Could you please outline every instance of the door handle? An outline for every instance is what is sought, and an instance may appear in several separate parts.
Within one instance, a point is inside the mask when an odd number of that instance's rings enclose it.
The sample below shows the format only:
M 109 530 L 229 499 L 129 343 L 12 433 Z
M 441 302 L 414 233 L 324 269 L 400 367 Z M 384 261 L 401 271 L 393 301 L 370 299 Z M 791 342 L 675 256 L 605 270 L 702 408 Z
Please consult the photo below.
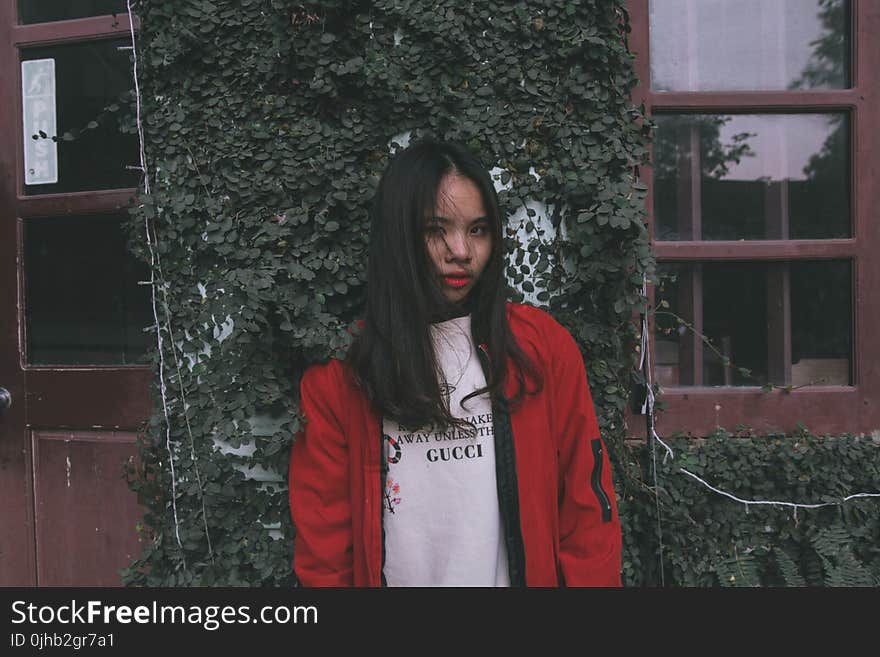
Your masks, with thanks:
M 4 411 L 9 408 L 12 404 L 12 397 L 8 390 L 4 388 L 0 387 L 0 412 Z

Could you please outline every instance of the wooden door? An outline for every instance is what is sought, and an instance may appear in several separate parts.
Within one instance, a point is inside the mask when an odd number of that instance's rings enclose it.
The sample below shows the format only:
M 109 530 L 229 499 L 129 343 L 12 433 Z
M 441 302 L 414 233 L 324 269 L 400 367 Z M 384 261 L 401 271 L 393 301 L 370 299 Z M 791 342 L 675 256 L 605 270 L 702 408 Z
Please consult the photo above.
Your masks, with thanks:
M 132 83 L 130 26 L 124 0 L 60 3 L 53 0 L 4 0 L 0 5 L 0 386 L 0 585 L 81 586 L 121 584 L 119 573 L 142 549 L 136 527 L 143 513 L 123 476 L 123 464 L 134 457 L 136 432 L 149 414 L 151 369 L 145 362 L 152 314 L 147 269 L 127 253 L 122 225 L 138 182 L 136 136 L 119 129 Z

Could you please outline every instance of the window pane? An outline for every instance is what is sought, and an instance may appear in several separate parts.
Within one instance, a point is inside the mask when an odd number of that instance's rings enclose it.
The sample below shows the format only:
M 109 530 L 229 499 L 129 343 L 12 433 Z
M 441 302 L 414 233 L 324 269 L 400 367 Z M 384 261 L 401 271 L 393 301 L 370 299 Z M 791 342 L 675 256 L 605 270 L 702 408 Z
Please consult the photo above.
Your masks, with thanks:
M 777 263 L 737 262 L 663 263 L 660 268 L 661 282 L 655 291 L 657 309 L 655 325 L 655 369 L 658 382 L 665 386 L 759 386 L 770 383 L 782 386 L 823 385 L 849 385 L 852 381 L 852 282 L 850 261 L 796 261 Z
M 136 187 L 140 178 L 136 171 L 125 168 L 138 162 L 137 136 L 129 129 L 127 134 L 122 133 L 124 108 L 132 88 L 130 50 L 119 50 L 119 46 L 130 46 L 130 40 L 116 39 L 49 47 L 31 48 L 22 51 L 22 61 L 42 60 L 54 64 L 40 69 L 38 76 L 54 69 L 54 84 L 46 84 L 44 89 L 38 89 L 40 80 L 30 79 L 23 68 L 24 90 L 24 139 L 33 141 L 48 140 L 47 145 L 57 146 L 57 183 L 25 185 L 24 192 L 28 195 L 132 187 Z M 35 97 L 54 104 L 56 132 L 42 137 L 35 128 L 34 117 L 28 115 L 35 109 L 30 103 L 31 91 L 38 91 Z M 31 179 L 34 172 L 26 171 L 25 180 Z M 43 93 L 54 88 L 49 95 Z
M 25 293 L 27 344 L 27 359 L 30 364 L 128 364 L 142 362 L 153 333 L 143 333 L 143 327 L 153 325 L 149 286 L 136 283 L 150 278 L 148 268 L 127 253 L 119 216 L 92 216 L 25 220 Z
M 92 16 L 127 13 L 126 1 L 122 0 L 75 0 L 64 2 L 57 0 L 18 0 L 19 15 L 21 24 L 27 24 L 80 18 Z
M 656 240 L 738 240 L 843 238 L 851 235 L 849 184 L 850 139 L 848 114 L 843 113 L 768 115 L 660 114 L 654 116 L 657 126 L 654 144 L 654 225 Z
M 650 7 L 650 53 L 652 88 L 661 91 L 704 91 L 814 89 L 846 88 L 850 85 L 850 2 L 846 0 L 652 0 Z

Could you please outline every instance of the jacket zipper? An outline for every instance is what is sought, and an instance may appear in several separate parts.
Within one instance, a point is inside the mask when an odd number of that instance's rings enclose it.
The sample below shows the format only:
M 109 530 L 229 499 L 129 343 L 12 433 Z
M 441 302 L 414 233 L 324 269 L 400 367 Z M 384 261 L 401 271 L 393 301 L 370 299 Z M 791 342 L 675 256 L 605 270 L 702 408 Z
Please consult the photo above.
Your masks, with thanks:
M 596 495 L 602 510 L 602 518 L 604 522 L 611 522 L 612 511 L 610 501 L 601 484 L 603 461 L 603 450 L 601 438 L 596 438 L 591 441 L 594 460 L 594 464 L 591 478 L 591 482 L 593 490 Z
M 527 586 L 525 550 L 522 533 L 517 480 L 518 476 L 515 459 L 515 445 L 507 401 L 502 392 L 500 400 L 492 402 L 493 420 L 493 428 L 496 462 L 496 487 L 505 536 L 510 584 L 514 588 Z M 481 363 L 485 374 L 489 371 L 490 357 L 485 344 L 479 344 L 477 353 L 482 354 Z
M 380 587 L 387 587 L 387 581 L 384 571 L 386 554 L 385 541 L 384 510 L 385 506 L 384 499 L 388 469 L 388 465 L 385 453 L 384 426 L 384 419 L 380 413 L 379 418 L 379 436 L 380 446 L 379 453 L 380 457 L 379 472 L 380 477 L 379 486 L 379 502 L 378 506 L 381 541 L 381 557 L 379 573 L 380 573 Z

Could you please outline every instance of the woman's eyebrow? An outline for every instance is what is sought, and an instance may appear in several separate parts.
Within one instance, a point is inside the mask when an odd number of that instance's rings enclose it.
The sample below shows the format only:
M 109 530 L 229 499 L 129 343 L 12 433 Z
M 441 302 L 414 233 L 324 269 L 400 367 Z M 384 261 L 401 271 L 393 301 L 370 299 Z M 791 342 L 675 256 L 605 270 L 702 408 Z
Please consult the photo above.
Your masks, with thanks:
M 431 216 L 426 219 L 427 223 L 437 222 L 438 223 L 447 224 L 452 223 L 452 220 L 446 217 L 442 216 Z M 488 222 L 489 220 L 487 216 L 481 216 L 470 220 L 470 224 L 474 224 L 482 222 Z

